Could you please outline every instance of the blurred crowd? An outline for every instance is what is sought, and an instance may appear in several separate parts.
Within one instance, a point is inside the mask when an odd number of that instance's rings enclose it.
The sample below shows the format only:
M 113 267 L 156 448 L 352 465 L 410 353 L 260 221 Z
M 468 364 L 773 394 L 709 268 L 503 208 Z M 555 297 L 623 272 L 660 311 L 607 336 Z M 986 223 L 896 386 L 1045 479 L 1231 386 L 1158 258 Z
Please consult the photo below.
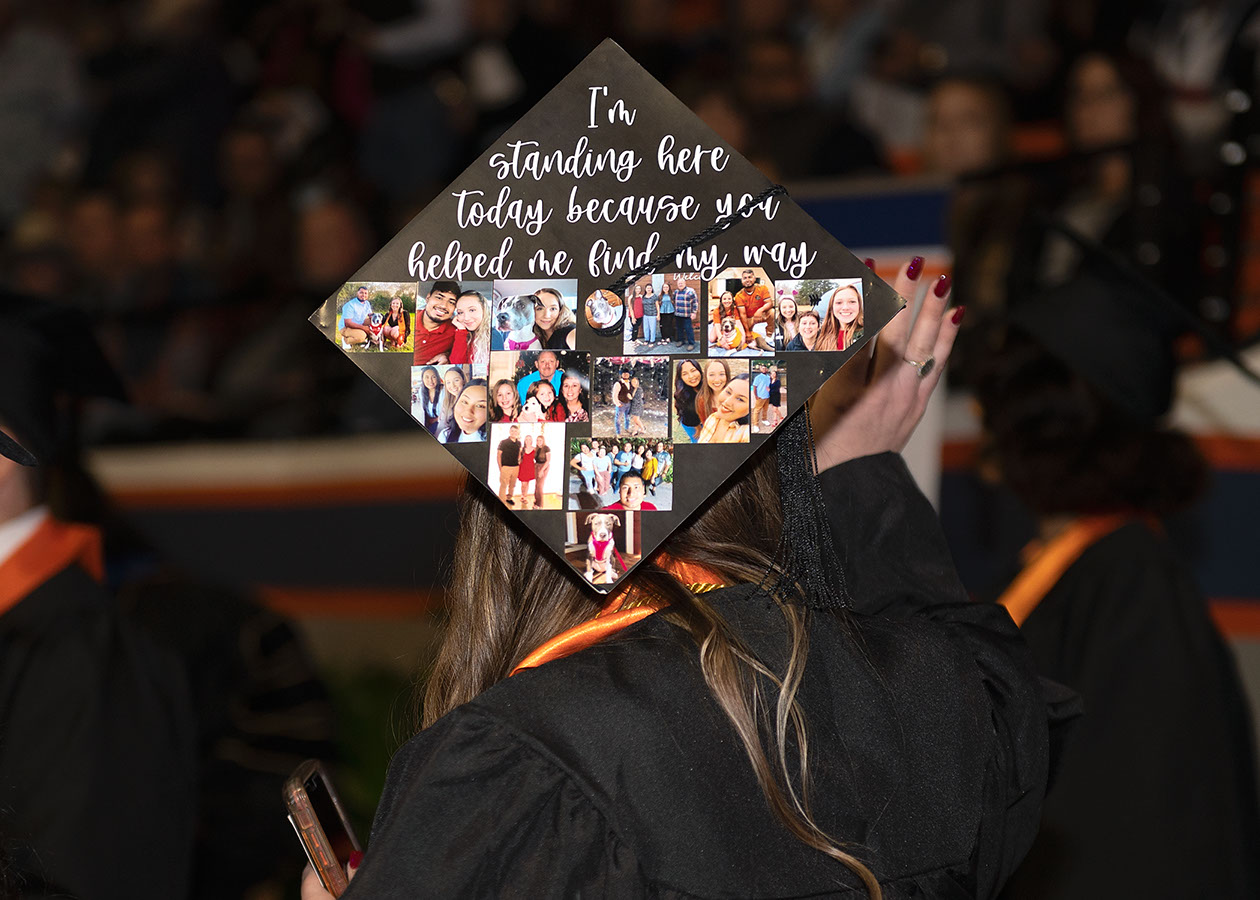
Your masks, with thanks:
M 947 232 L 955 258 L 956 293 L 975 335 L 1016 296 L 1035 293 L 1073 279 L 1088 254 L 1068 231 L 1119 257 L 1237 342 L 1260 330 L 1247 290 L 1260 294 L 1260 277 L 1248 273 L 1251 157 L 1256 73 L 1254 5 L 1240 0 L 1018 0 L 632 0 L 594 5 L 565 0 L 142 0 L 105 4 L 77 0 L 0 0 L 0 244 L 7 287 L 85 309 L 130 392 L 130 405 L 102 403 L 84 425 L 88 442 L 309 434 L 403 424 L 304 319 L 450 180 L 603 39 L 612 36 L 734 147 L 788 186 L 821 177 L 934 175 L 954 185 Z

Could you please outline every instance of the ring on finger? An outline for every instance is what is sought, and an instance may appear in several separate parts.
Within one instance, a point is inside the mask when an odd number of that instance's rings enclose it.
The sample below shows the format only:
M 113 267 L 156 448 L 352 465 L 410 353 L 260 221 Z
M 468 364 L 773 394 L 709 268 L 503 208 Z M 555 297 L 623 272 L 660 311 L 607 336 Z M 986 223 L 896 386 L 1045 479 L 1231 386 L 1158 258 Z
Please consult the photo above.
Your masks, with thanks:
M 933 356 L 929 356 L 927 359 L 921 362 L 913 360 L 903 357 L 903 361 L 916 368 L 917 377 L 923 378 L 932 372 L 935 366 L 935 360 Z

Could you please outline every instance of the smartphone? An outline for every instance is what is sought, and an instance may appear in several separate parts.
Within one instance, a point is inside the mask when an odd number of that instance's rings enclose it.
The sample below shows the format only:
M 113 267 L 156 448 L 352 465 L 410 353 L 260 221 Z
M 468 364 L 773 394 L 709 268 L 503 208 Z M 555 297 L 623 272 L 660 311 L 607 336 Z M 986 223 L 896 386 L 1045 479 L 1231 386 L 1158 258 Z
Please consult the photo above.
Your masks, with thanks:
M 299 837 L 309 862 L 319 877 L 325 889 L 334 897 L 339 897 L 348 885 L 346 866 L 353 852 L 360 850 L 360 846 L 326 771 L 318 760 L 308 760 L 300 765 L 285 783 L 283 794 L 290 821 Z

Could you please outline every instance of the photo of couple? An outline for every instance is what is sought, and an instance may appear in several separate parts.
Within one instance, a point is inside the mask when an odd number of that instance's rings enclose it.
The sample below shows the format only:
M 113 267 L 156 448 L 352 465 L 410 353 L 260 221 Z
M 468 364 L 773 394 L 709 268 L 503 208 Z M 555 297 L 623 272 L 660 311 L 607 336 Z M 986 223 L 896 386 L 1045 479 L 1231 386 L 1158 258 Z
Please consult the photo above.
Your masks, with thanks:
M 351 282 L 344 285 L 339 289 L 336 302 L 338 310 L 337 333 L 342 349 L 348 351 L 407 352 L 413 350 L 410 312 L 416 301 L 417 283 Z
M 561 510 L 565 475 L 564 466 L 556 454 L 564 451 L 565 425 L 556 423 L 503 423 L 491 426 L 490 439 L 490 457 L 486 480 L 507 507 L 517 510 Z
M 523 351 L 548 349 L 557 350 L 571 350 L 575 347 L 576 333 L 577 279 L 546 280 L 534 279 L 496 280 L 493 290 L 490 341 L 490 349 Z
M 641 514 L 633 511 L 614 512 L 568 513 L 566 517 L 565 558 L 590 584 L 613 584 L 641 559 Z
M 785 361 L 776 359 L 768 362 L 753 361 L 751 386 L 753 407 L 751 415 L 751 430 L 753 434 L 769 434 L 786 418 L 787 402 L 787 369 Z
M 484 379 L 472 377 L 470 365 L 427 365 L 411 367 L 411 413 L 413 418 L 423 426 L 442 443 L 459 443 L 482 442 L 486 440 L 487 411 L 487 385 Z
M 631 354 L 689 353 L 697 351 L 696 327 L 700 312 L 700 281 L 697 273 L 657 274 L 641 276 L 625 293 L 626 318 L 624 336 L 624 353 Z
M 646 441 L 569 438 L 569 509 L 591 509 L 672 510 L 674 461 L 673 443 L 665 441 Z
M 675 412 L 674 439 L 676 443 L 748 443 L 751 435 L 750 420 L 754 393 L 751 381 L 749 360 L 715 359 L 685 359 L 674 362 L 672 398 Z
M 776 351 L 820 350 L 838 351 L 847 349 L 863 335 L 864 314 L 863 303 L 863 284 L 860 278 L 845 279 L 814 279 L 798 281 L 783 281 L 778 284 L 773 342 Z
M 496 351 L 491 354 L 490 375 L 490 419 L 491 423 L 510 422 L 565 422 L 577 425 L 577 433 L 588 433 L 590 418 L 590 392 L 589 388 L 590 354 L 582 352 L 542 350 L 538 351 Z
M 772 297 L 774 286 L 762 268 L 732 267 L 719 274 L 708 286 L 708 353 L 709 357 L 762 355 L 774 351 L 773 336 L 775 309 Z
M 414 345 L 413 364 L 418 366 L 428 364 L 440 365 L 445 364 L 469 365 L 474 376 L 485 379 L 488 361 L 490 335 L 486 295 L 490 287 L 489 282 L 469 282 L 462 286 L 457 281 L 439 280 L 421 285 L 421 293 L 417 296 L 413 340 Z
M 592 434 L 598 437 L 647 437 L 664 439 L 668 437 L 669 417 L 668 411 L 669 357 L 599 357 L 594 360 L 593 387 Z

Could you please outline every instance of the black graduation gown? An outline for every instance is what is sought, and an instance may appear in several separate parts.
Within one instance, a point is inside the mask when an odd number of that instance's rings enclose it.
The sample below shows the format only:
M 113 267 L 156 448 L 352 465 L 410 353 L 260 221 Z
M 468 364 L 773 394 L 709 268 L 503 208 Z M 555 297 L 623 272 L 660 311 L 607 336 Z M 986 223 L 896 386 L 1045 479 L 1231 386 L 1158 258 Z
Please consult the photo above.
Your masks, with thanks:
M 122 621 L 106 592 L 80 567 L 71 564 L 0 615 L 0 824 L 13 866 L 85 900 L 179 900 L 187 895 L 195 811 L 195 757 L 192 719 L 181 673 L 175 663 Z
M 345 896 L 346 900 L 431 897 L 772 897 L 867 896 L 859 881 L 845 867 L 794 839 L 769 811 L 743 748 L 703 682 L 694 643 L 657 613 L 588 649 L 504 680 L 413 738 L 393 760 L 365 859 Z M 1049 758 L 1047 707 L 1028 652 L 1004 609 L 968 601 L 953 568 L 934 514 L 896 455 L 883 453 L 823 473 L 833 531 L 841 549 L 850 548 L 844 575 L 857 607 L 853 634 L 833 615 L 813 616 L 807 669 L 799 698 L 808 721 L 813 806 L 818 823 L 870 865 L 892 897 L 992 897 L 1033 841 Z M 782 671 L 786 647 L 782 615 L 753 585 L 742 585 L 709 593 L 742 639 L 775 670 Z
M 1029 615 L 1022 628 L 1042 674 L 1079 691 L 1085 711 L 1067 741 L 1035 845 L 1004 894 L 1011 898 L 1139 897 L 1144 898 L 1260 898 L 1260 840 L 1251 734 L 1243 695 L 1230 654 L 1210 620 L 1203 599 L 1166 542 L 1137 521 L 1097 541 L 1080 556 Z

